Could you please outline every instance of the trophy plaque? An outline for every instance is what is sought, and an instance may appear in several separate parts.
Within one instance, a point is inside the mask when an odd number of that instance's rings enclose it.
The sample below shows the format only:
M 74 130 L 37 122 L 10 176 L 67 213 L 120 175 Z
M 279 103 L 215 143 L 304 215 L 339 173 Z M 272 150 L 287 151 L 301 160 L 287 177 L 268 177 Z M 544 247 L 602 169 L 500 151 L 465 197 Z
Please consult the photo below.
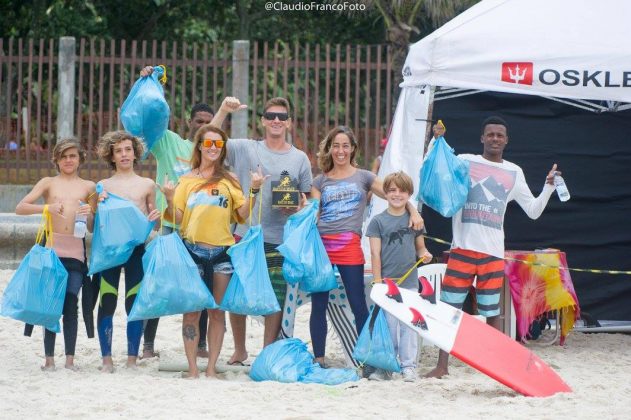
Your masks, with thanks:
M 300 199 L 300 193 L 289 175 L 287 171 L 283 171 L 279 181 L 272 181 L 271 185 L 272 189 L 272 208 L 295 208 L 299 207 Z

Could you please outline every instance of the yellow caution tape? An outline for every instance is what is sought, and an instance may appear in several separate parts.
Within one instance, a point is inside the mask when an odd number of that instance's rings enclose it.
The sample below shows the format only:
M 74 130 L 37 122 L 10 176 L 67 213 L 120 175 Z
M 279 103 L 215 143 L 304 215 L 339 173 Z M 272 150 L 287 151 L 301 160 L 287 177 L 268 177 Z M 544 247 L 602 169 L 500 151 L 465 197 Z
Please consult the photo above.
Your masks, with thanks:
M 615 270 L 592 269 L 576 268 L 572 268 L 559 266 L 555 266 L 541 263 L 527 261 L 510 257 L 506 257 L 503 259 L 513 261 L 520 262 L 524 264 L 548 268 L 554 268 L 577 272 L 583 272 L 597 274 L 627 275 L 631 275 L 631 271 Z M 433 237 L 426 235 L 422 235 L 426 238 L 433 241 L 438 243 L 447 245 L 451 245 L 451 242 L 446 241 L 442 239 Z

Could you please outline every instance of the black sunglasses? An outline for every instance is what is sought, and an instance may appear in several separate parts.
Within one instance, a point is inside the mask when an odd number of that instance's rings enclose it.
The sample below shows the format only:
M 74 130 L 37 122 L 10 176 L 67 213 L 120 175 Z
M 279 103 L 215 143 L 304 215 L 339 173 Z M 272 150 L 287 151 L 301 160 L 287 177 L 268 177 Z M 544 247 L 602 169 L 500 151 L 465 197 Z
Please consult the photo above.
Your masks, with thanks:
M 263 114 L 263 118 L 267 120 L 272 121 L 276 118 L 278 118 L 280 122 L 281 121 L 287 121 L 289 117 L 288 113 L 284 112 L 266 112 Z

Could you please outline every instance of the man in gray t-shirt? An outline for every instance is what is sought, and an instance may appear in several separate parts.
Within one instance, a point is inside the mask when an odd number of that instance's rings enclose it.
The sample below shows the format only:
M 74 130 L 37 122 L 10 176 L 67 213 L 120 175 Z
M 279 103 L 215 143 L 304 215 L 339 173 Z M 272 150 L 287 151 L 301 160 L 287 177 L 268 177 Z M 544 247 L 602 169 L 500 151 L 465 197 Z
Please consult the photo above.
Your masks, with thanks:
M 265 140 L 261 141 L 246 139 L 230 139 L 227 146 L 227 162 L 240 181 L 244 192 L 250 191 L 250 171 L 256 172 L 260 166 L 263 174 L 268 176 L 264 183 L 251 215 L 253 225 L 258 225 L 259 206 L 261 206 L 261 221 L 265 242 L 279 245 L 282 241 L 284 225 L 290 213 L 282 209 L 272 207 L 272 188 L 283 182 L 285 188 L 295 189 L 308 194 L 312 183 L 311 165 L 305 153 L 288 144 L 289 148 L 279 150 L 270 148 Z M 244 235 L 250 224 L 237 225 L 236 234 L 240 236 Z
M 251 215 L 252 224 L 258 224 L 259 205 L 265 245 L 266 260 L 272 285 L 281 308 L 283 308 L 287 289 L 287 284 L 282 275 L 283 258 L 275 248 L 282 242 L 284 224 L 288 217 L 298 209 L 274 208 L 272 204 L 272 192 L 282 190 L 296 190 L 301 192 L 301 206 L 310 190 L 312 182 L 311 166 L 307 155 L 286 141 L 287 132 L 291 125 L 289 102 L 283 98 L 272 98 L 266 103 L 261 121 L 264 128 L 264 139 L 260 141 L 245 139 L 230 139 L 227 143 L 227 162 L 236 174 L 245 193 L 260 194 Z M 240 364 L 248 358 L 245 346 L 246 316 L 231 313 L 230 318 L 235 344 L 235 351 L 227 364 Z M 277 340 L 281 328 L 282 310 L 265 318 L 264 347 Z M 237 98 L 226 97 L 211 124 L 220 127 L 226 116 L 230 113 L 246 107 Z M 267 177 L 260 191 L 250 190 L 250 172 L 258 171 L 259 167 Z M 237 226 L 236 235 L 243 236 L 250 225 L 246 224 Z

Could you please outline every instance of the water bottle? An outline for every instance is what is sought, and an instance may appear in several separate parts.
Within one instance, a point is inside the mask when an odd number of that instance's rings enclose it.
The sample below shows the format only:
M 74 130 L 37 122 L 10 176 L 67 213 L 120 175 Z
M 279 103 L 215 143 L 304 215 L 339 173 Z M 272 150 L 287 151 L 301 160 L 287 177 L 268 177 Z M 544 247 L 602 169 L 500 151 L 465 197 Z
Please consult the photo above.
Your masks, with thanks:
M 87 228 L 87 215 L 83 214 L 79 214 L 78 211 L 75 216 L 74 231 L 74 237 L 80 238 L 84 238 L 86 234 Z M 81 205 L 85 204 L 82 201 L 80 204 Z
M 554 179 L 554 184 L 560 201 L 564 202 L 569 200 L 570 198 L 570 194 L 566 185 L 563 178 L 559 175 L 555 174 Z

